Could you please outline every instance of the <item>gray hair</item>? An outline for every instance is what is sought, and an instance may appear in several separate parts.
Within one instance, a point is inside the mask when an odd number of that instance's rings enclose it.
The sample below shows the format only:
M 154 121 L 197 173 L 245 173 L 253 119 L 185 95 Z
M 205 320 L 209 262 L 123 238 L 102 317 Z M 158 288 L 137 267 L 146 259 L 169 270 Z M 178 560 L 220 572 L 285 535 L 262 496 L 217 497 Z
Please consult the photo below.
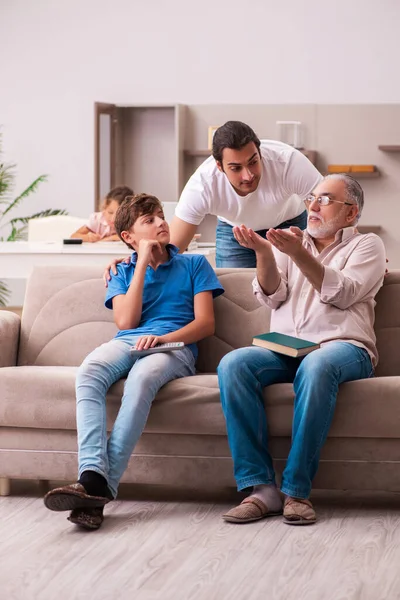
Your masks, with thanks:
M 345 185 L 346 191 L 346 196 L 348 201 L 355 203 L 358 207 L 358 214 L 356 220 L 360 218 L 364 205 L 364 193 L 362 188 L 358 181 L 351 176 L 345 173 L 333 173 L 335 174 L 330 174 L 325 177 L 324 176 L 324 180 L 329 180 L 331 179 L 343 181 Z

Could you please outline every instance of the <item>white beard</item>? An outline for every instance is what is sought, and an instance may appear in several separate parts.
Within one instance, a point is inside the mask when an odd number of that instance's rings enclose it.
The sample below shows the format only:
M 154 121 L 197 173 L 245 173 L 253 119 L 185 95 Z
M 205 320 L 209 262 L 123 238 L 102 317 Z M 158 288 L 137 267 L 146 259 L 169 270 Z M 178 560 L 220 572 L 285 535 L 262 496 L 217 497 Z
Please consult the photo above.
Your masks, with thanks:
M 341 227 L 338 226 L 341 220 L 342 214 L 341 210 L 336 216 L 329 220 L 325 221 L 321 218 L 320 222 L 307 223 L 307 231 L 311 237 L 317 239 L 321 239 L 328 238 L 334 236 Z

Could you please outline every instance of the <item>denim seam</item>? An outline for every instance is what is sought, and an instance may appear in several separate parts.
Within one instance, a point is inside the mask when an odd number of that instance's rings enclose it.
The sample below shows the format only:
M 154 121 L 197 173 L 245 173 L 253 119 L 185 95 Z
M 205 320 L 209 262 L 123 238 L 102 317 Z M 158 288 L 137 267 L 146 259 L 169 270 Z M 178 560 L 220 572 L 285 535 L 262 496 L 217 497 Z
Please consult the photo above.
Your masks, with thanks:
M 308 499 L 310 494 L 311 493 L 304 493 L 303 491 L 299 491 L 298 488 L 294 488 L 290 486 L 284 485 L 282 485 L 280 489 L 282 493 L 288 496 L 295 497 L 295 498 Z
M 244 489 L 257 485 L 268 485 L 275 484 L 275 478 L 252 477 L 254 476 L 236 480 L 238 491 L 242 491 Z
M 264 415 L 266 422 L 266 431 L 268 426 L 268 425 L 263 402 L 262 401 L 261 406 L 258 402 L 258 433 L 257 437 L 260 448 L 263 448 L 264 442 L 262 435 L 262 419 Z M 268 478 L 274 480 L 274 472 L 271 473 L 269 468 L 267 464 L 266 469 Z M 260 393 L 262 398 L 262 387 L 259 381 L 257 381 L 256 389 L 258 393 Z M 266 450 L 268 453 L 268 433 L 266 441 L 265 439 Z

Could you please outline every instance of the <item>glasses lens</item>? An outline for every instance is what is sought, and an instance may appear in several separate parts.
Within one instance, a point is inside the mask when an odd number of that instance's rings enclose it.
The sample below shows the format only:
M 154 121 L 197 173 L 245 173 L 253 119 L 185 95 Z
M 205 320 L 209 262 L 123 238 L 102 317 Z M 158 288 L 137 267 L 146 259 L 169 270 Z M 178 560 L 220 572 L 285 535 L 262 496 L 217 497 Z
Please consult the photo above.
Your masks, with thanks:
M 323 206 L 326 206 L 330 204 L 330 198 L 327 196 L 321 196 L 319 199 L 319 204 Z

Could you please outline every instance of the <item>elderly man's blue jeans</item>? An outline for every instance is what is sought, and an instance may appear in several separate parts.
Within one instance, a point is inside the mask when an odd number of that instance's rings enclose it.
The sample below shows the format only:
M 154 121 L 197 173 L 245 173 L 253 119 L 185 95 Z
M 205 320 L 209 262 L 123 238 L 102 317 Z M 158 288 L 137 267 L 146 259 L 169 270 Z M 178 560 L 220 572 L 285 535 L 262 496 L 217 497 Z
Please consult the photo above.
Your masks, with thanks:
M 79 477 L 85 471 L 95 471 L 104 477 L 112 494 L 116 498 L 119 481 L 126 468 L 133 450 L 145 427 L 152 403 L 159 389 L 168 382 L 177 378 L 193 375 L 195 371 L 195 362 L 193 354 L 188 347 L 172 352 L 157 353 L 139 358 L 134 358 L 129 351 L 138 336 L 126 335 L 104 344 L 93 351 L 84 361 L 78 371 L 76 383 Z M 123 377 L 126 377 L 121 405 L 110 436 L 107 441 L 106 414 L 106 394 L 111 385 Z
M 274 383 L 293 383 L 295 395 L 291 448 L 282 478 L 281 489 L 286 495 L 305 499 L 309 497 L 313 479 L 317 471 L 321 449 L 326 439 L 334 413 L 339 383 L 374 376 L 370 357 L 366 351 L 350 343 L 332 342 L 302 358 L 294 358 L 254 346 L 233 351 L 223 358 L 218 368 L 218 374 L 222 406 L 226 421 L 228 439 L 234 463 L 234 474 L 239 491 L 256 485 L 275 483 L 275 475 L 271 456 L 268 449 L 268 429 L 263 397 L 263 388 Z
M 256 268 L 256 256 L 253 250 L 242 246 L 237 242 L 233 234 L 233 226 L 218 219 L 216 231 L 216 267 L 231 268 Z M 295 226 L 303 230 L 307 227 L 307 212 L 305 211 L 298 216 L 280 224 L 275 228 L 283 229 Z M 257 231 L 262 237 L 266 236 L 267 229 Z

